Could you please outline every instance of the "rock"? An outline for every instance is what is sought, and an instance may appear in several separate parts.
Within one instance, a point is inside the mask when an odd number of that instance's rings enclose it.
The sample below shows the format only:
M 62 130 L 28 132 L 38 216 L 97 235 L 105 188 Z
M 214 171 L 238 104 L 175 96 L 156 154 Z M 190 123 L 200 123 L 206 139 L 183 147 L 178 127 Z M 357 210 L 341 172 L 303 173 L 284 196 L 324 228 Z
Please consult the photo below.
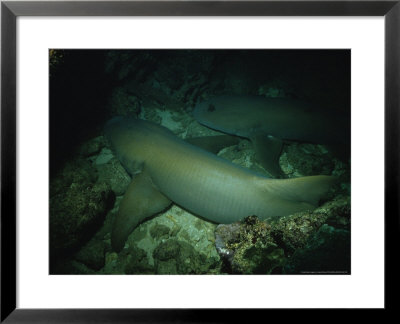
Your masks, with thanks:
M 139 99 L 134 95 L 130 93 L 128 87 L 116 87 L 113 91 L 110 100 L 109 105 L 111 114 L 114 115 L 137 117 L 141 110 L 141 104 Z
M 107 183 L 111 188 L 114 192 L 116 196 L 120 196 L 124 194 L 131 181 L 130 177 L 121 164 L 115 157 L 114 157 L 104 164 L 97 165 L 97 168 L 99 176 L 99 181 Z
M 102 165 L 108 163 L 112 158 L 113 160 L 114 156 L 111 150 L 107 148 L 103 148 L 100 153 L 95 160 L 95 165 Z
M 151 51 L 139 51 L 133 52 L 117 50 L 112 50 L 107 52 L 106 56 L 105 65 L 105 72 L 115 74 L 117 75 L 117 80 L 121 81 L 129 77 L 134 77 L 140 80 L 148 73 L 148 69 L 152 70 L 151 67 L 157 63 L 155 58 Z
M 125 273 L 128 274 L 154 274 L 154 268 L 153 266 L 149 264 L 149 261 L 147 257 L 147 253 L 143 250 L 135 246 L 130 249 L 129 260 L 125 267 Z
M 155 269 L 157 274 L 196 274 L 209 273 L 219 266 L 219 260 L 212 258 L 208 258 L 205 254 L 197 252 L 191 245 L 184 241 L 179 241 L 175 239 L 170 239 L 161 243 L 160 243 L 154 251 L 153 256 L 155 264 Z
M 118 258 L 118 254 L 115 252 L 109 252 L 111 253 L 106 253 L 105 260 L 106 265 L 109 265 L 114 263 L 115 265 Z
M 286 255 L 292 255 L 294 251 L 305 246 L 311 236 L 325 223 L 335 224 L 340 223 L 348 225 L 350 224 L 350 196 L 340 196 L 332 200 L 327 202 L 313 211 L 312 212 L 306 211 L 297 213 L 281 218 L 277 221 L 272 223 L 271 235 L 276 243 L 285 250 Z
M 218 273 L 221 262 L 218 254 L 214 246 L 215 242 L 214 234 L 215 224 L 200 219 L 194 216 L 174 204 L 172 207 L 163 213 L 140 224 L 129 236 L 124 248 L 119 255 L 125 252 L 129 254 L 129 258 L 134 256 L 135 252 L 130 249 L 137 247 L 144 251 L 147 255 L 147 263 L 152 266 L 155 273 L 167 273 L 171 274 L 175 268 L 175 274 L 182 273 Z M 187 255 L 188 253 L 193 258 L 192 267 L 188 266 L 184 261 L 189 262 L 191 257 L 184 259 L 179 255 Z M 117 262 L 125 262 L 120 257 Z
M 122 254 L 118 255 L 117 253 L 113 252 L 107 251 L 105 255 L 105 266 L 97 273 L 102 274 L 125 274 L 124 267 L 124 266 L 126 262 L 126 256 Z
M 105 263 L 105 246 L 103 242 L 99 240 L 92 239 L 75 255 L 75 259 L 90 268 L 97 271 L 104 267 Z
M 181 248 L 180 243 L 178 240 L 167 240 L 166 242 L 162 243 L 154 250 L 153 255 L 154 258 L 161 261 L 166 261 L 170 259 L 177 259 L 178 256 Z
M 105 140 L 103 136 L 99 136 L 88 141 L 81 145 L 80 150 L 80 154 L 84 157 L 89 157 L 99 153 L 101 150 L 105 145 Z
M 309 240 L 305 247 L 296 251 L 284 268 L 284 273 L 292 274 L 305 273 L 341 273 L 350 274 L 350 232 L 342 229 L 335 229 L 334 227 L 324 224 Z
M 98 174 L 95 168 L 91 166 L 90 162 L 82 158 L 76 158 L 66 163 L 63 169 L 57 173 L 54 177 L 50 179 L 50 197 L 60 194 L 65 193 L 73 183 L 92 184 L 96 182 L 98 178 Z
M 168 238 L 169 236 L 170 231 L 169 227 L 166 226 L 161 224 L 156 224 L 150 228 L 150 234 L 152 238 L 162 239 L 164 238 Z
M 225 158 L 233 163 L 254 171 L 265 176 L 270 177 L 271 175 L 260 165 L 258 160 L 257 160 L 255 152 L 252 145 L 250 141 L 246 140 L 241 140 L 238 145 L 227 147 L 221 150 L 218 154 L 218 156 Z
M 289 145 L 284 145 L 283 152 L 280 158 L 280 165 L 285 174 L 286 174 L 290 177 L 294 177 L 314 175 L 324 174 L 325 175 L 331 175 L 336 166 L 331 154 L 327 151 L 323 145 L 319 145 L 299 143 L 292 143 Z
M 92 275 L 97 273 L 94 270 L 89 268 L 85 265 L 81 263 L 74 260 L 68 259 L 62 259 L 54 264 L 50 263 L 50 274 L 57 275 L 68 275 L 72 274 L 81 275 Z
M 178 273 L 176 261 L 177 260 L 171 259 L 164 261 L 158 261 L 156 267 L 156 274 L 162 274 L 167 275 L 178 274 Z
M 114 203 L 115 197 L 109 186 L 104 183 L 96 183 L 91 168 L 87 168 L 90 163 L 78 159 L 68 164 L 56 177 L 50 181 L 50 247 L 51 255 L 55 255 L 59 254 L 61 250 L 74 250 L 78 248 L 88 241 L 103 223 L 106 214 L 112 207 Z
M 351 201 L 350 196 L 346 195 L 339 195 L 334 199 L 317 208 L 315 212 L 321 212 L 325 213 L 329 216 L 326 221 L 327 224 L 335 227 L 336 228 L 341 228 L 345 229 L 350 230 L 351 216 Z
M 273 224 L 271 234 L 275 242 L 284 249 L 287 255 L 293 254 L 295 250 L 304 246 L 311 235 L 325 222 L 328 217 L 327 213 L 310 212 L 306 211 L 283 217 Z
M 302 253 L 298 251 L 307 247 L 311 239 L 322 226 L 329 226 L 324 223 L 348 225 L 350 221 L 350 196 L 340 196 L 326 203 L 312 212 L 308 211 L 296 213 L 270 222 L 261 221 L 255 216 L 248 217 L 242 222 L 218 225 L 215 234 L 216 238 L 215 242 L 217 251 L 223 260 L 227 272 L 238 273 L 272 273 L 281 272 L 287 258 Z M 346 254 L 346 246 L 339 244 L 337 254 Z M 298 271 L 293 269 L 298 269 L 298 265 L 289 267 L 287 271 Z M 307 251 L 312 248 L 308 246 Z M 342 260 L 342 265 L 346 262 Z M 292 260 L 297 260 L 297 257 Z
M 279 248 L 275 243 L 271 243 L 264 246 L 255 245 L 246 247 L 245 249 L 240 249 L 236 252 L 232 263 L 233 267 L 233 271 L 236 273 L 251 274 L 268 274 L 276 272 L 279 273 L 281 272 L 281 268 L 285 262 L 285 257 L 283 249 Z
M 186 133 L 185 138 L 199 137 L 204 136 L 210 136 L 225 135 L 224 133 L 213 130 L 204 126 L 197 122 L 197 121 L 194 120 L 188 125 Z

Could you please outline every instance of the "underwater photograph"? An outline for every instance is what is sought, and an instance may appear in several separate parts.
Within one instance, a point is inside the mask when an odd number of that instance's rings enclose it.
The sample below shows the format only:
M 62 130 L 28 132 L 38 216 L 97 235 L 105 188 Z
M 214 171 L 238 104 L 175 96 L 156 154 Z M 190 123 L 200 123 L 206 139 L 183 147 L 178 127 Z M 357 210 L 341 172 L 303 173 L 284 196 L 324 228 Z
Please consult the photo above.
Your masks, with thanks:
M 205 49 L 153 49 L 115 50 L 49 49 L 50 146 L 49 239 L 49 274 L 105 275 L 138 274 L 164 275 L 183 274 L 238 275 L 242 274 L 285 275 L 350 275 L 351 269 L 351 50 Z

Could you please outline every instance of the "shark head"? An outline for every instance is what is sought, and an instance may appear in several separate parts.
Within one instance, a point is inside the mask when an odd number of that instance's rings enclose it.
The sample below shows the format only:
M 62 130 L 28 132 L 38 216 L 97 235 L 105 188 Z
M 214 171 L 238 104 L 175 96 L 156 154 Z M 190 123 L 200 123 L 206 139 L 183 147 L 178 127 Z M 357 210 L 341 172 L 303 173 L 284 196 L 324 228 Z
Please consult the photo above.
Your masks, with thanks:
M 238 121 L 243 121 L 243 115 L 242 106 L 238 106 L 233 103 L 231 99 L 227 96 L 222 96 L 220 97 L 215 97 L 205 101 L 198 103 L 195 107 L 193 111 L 193 116 L 199 123 L 216 130 L 230 134 L 239 135 L 237 126 L 241 123 Z

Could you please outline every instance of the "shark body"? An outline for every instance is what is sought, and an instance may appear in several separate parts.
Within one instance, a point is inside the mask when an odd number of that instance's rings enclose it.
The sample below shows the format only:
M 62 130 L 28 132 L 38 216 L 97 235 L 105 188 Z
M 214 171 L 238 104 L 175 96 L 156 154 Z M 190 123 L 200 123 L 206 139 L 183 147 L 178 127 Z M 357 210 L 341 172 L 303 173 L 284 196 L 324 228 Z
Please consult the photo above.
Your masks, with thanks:
M 301 211 L 314 209 L 318 204 L 319 199 L 328 191 L 335 179 L 329 176 L 316 176 L 291 179 L 269 179 L 230 162 L 180 139 L 166 128 L 146 121 L 119 117 L 115 117 L 105 125 L 105 134 L 119 160 L 133 178 L 121 202 L 112 230 L 112 245 L 114 250 L 118 251 L 122 249 L 128 236 L 138 224 L 145 219 L 166 209 L 172 202 L 201 217 L 217 223 L 230 223 L 251 215 L 256 215 L 261 219 L 270 219 L 280 217 Z
M 282 147 L 282 140 L 298 141 L 319 144 L 325 144 L 333 146 L 337 150 L 348 150 L 350 135 L 350 119 L 348 114 L 326 107 L 318 107 L 308 102 L 293 99 L 279 98 L 269 98 L 261 96 L 250 96 L 226 95 L 211 98 L 198 104 L 193 111 L 193 115 L 198 122 L 213 129 L 230 134 L 247 138 L 252 141 L 258 157 L 266 170 L 274 176 L 282 175 L 278 162 Z

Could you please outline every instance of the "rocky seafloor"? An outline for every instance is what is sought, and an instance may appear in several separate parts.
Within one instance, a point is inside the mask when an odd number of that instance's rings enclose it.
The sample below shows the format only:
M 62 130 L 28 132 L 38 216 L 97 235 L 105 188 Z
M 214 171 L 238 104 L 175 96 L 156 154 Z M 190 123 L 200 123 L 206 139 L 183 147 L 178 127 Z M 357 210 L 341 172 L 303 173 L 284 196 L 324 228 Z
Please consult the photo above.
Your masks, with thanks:
M 251 215 L 241 222 L 218 225 L 193 215 L 176 205 L 139 225 L 130 235 L 122 251 L 117 253 L 111 249 L 110 232 L 119 204 L 131 179 L 112 152 L 100 130 L 96 135 L 77 145 L 75 151 L 50 180 L 50 237 L 51 273 L 58 274 L 287 274 L 310 273 L 350 273 L 350 164 L 335 157 L 325 146 L 306 143 L 285 143 L 280 159 L 280 166 L 287 177 L 294 177 L 319 174 L 332 174 L 341 178 L 341 183 L 333 189 L 328 199 L 312 212 L 303 212 L 287 216 L 273 222 L 260 221 L 255 215 Z M 217 58 L 207 53 L 200 54 L 192 53 L 185 59 L 172 56 L 160 64 L 156 64 L 154 55 L 143 53 L 135 56 L 111 50 L 107 55 L 105 70 L 120 81 L 112 89 L 107 105 L 110 116 L 117 115 L 133 116 L 163 125 L 183 139 L 202 136 L 222 134 L 199 124 L 190 114 L 195 103 L 214 94 L 222 93 L 253 94 L 275 97 L 305 96 L 308 88 L 300 89 L 276 76 L 264 81 L 252 78 L 238 67 L 225 70 L 217 64 Z M 241 138 L 239 143 L 221 150 L 218 155 L 237 164 L 268 176 L 268 172 L 258 163 L 250 141 Z M 153 65 L 151 72 L 143 68 L 143 61 Z

